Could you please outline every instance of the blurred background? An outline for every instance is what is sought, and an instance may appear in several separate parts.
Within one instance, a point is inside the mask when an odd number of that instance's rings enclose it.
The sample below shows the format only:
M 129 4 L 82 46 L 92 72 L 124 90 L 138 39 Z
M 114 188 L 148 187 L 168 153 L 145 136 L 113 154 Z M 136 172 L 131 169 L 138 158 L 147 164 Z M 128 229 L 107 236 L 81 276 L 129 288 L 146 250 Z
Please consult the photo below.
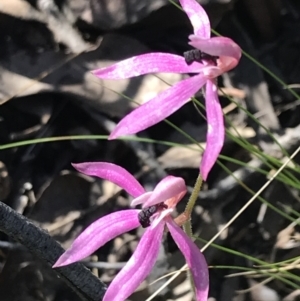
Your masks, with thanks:
M 129 208 L 130 197 L 110 182 L 77 174 L 70 162 L 107 161 L 121 165 L 137 177 L 147 190 L 151 190 L 161 178 L 169 174 L 183 177 L 191 190 L 198 174 L 201 153 L 192 141 L 164 121 L 138 134 L 139 138 L 173 142 L 173 146 L 132 140 L 107 142 L 106 138 L 119 120 L 139 104 L 143 103 L 188 75 L 170 74 L 152 74 L 124 80 L 100 80 L 89 72 L 131 56 L 149 52 L 167 52 L 181 55 L 190 48 L 187 37 L 192 33 L 192 27 L 185 13 L 168 0 L 0 0 L 0 200 L 48 231 L 66 249 L 78 234 L 94 220 L 113 211 Z M 300 144 L 300 112 L 298 92 L 300 87 L 300 2 L 296 0 L 200 0 L 210 18 L 212 27 L 220 34 L 232 38 L 247 53 L 235 69 L 219 78 L 220 98 L 226 118 L 227 137 L 220 161 L 223 165 L 215 165 L 199 196 L 192 219 L 194 234 L 204 240 L 196 240 L 200 248 L 219 231 L 266 182 Z M 217 239 L 204 253 L 210 266 L 210 301 L 252 301 L 298 300 L 300 280 L 298 266 L 300 239 L 298 223 L 300 202 L 298 156 L 234 222 Z M 0 301 L 53 301 L 80 300 L 56 275 L 48 265 L 32 255 L 22 246 L 0 232 Z M 131 255 L 143 232 L 141 228 L 120 236 L 104 246 L 86 261 L 92 272 L 108 284 Z M 157 262 L 151 274 L 130 299 L 134 301 L 145 300 L 163 284 L 167 278 L 151 283 L 162 276 L 178 269 L 184 264 L 184 259 L 173 242 L 167 234 Z M 205 111 L 190 102 L 168 119 L 204 147 L 206 136 Z M 153 300 L 192 301 L 192 295 L 187 275 L 183 273 L 157 296 Z M 38 144 L 34 142 L 23 146 L 17 142 L 52 137 L 104 135 L 84 140 L 72 139 Z M 178 205 L 178 214 L 184 210 L 187 198 Z M 195 97 L 203 104 L 203 98 L 200 91 Z M 18 143 L 8 148 L 4 146 L 11 143 Z

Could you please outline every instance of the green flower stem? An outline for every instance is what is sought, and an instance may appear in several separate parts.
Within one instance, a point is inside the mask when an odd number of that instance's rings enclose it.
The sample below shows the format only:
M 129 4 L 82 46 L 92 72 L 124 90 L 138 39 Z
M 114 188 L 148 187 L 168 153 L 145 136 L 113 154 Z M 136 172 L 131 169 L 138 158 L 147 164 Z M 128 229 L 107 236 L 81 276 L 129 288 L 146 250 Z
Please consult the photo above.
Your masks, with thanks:
M 197 178 L 196 183 L 195 183 L 193 191 L 190 197 L 187 205 L 185 211 L 186 213 L 191 214 L 192 211 L 194 207 L 200 191 L 202 186 L 203 180 L 200 174 L 199 174 Z
M 194 240 L 193 235 L 191 221 L 191 214 L 194 207 L 200 191 L 202 186 L 203 180 L 200 174 L 201 173 L 199 173 L 193 190 L 186 207 L 184 213 L 188 218 L 184 224 L 183 225 L 184 232 L 193 240 Z M 194 294 L 195 296 L 195 286 L 193 278 L 190 271 L 188 269 L 187 275 L 192 288 L 193 288 Z
M 183 229 L 186 234 L 190 237 L 193 238 L 193 233 L 191 221 L 191 215 L 193 210 L 195 206 L 196 201 L 198 197 L 199 192 L 200 192 L 203 181 L 202 177 L 201 177 L 200 173 L 199 173 L 192 193 L 185 208 L 184 213 L 188 218 L 187 219 L 183 225 Z
M 193 234 L 192 232 L 191 219 L 191 214 L 195 205 L 197 199 L 202 186 L 203 180 L 200 174 L 201 173 L 199 173 L 192 193 L 185 209 L 185 215 L 189 217 L 185 223 L 183 224 L 183 228 L 185 232 L 188 236 L 192 238 Z

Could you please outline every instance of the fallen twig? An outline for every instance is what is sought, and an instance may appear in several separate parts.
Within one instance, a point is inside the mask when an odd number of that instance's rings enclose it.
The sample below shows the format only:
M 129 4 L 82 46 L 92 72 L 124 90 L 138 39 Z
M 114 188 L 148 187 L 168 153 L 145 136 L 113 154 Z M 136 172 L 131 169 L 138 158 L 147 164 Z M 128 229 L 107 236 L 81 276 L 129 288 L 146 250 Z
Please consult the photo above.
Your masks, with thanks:
M 1 202 L 0 203 L 0 230 L 13 239 L 19 242 L 27 248 L 32 253 L 39 258 L 46 261 L 52 266 L 64 251 L 64 249 L 45 231 L 36 226 L 25 217 L 16 212 L 8 206 Z M 101 300 L 107 287 L 87 269 L 80 263 L 76 263 L 69 266 L 54 269 L 81 298 L 83 301 L 97 301 Z

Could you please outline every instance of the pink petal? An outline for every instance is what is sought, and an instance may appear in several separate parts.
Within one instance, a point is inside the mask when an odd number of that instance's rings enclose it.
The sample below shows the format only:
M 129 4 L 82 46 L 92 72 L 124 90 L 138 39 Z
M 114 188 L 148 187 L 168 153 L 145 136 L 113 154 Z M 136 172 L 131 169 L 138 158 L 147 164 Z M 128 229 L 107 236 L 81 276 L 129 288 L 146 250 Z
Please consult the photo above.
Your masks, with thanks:
M 183 80 L 164 91 L 146 103 L 137 108 L 121 120 L 109 137 L 109 139 L 114 139 L 121 136 L 137 133 L 161 121 L 176 111 L 181 107 L 203 86 L 206 81 L 205 75 L 200 74 L 184 80 Z
M 190 40 L 189 44 L 198 49 L 208 54 L 220 57 L 221 66 L 217 65 L 222 68 L 223 72 L 225 72 L 235 67 L 238 63 L 240 59 L 241 55 L 241 48 L 234 42 L 230 38 L 222 37 L 214 37 L 208 40 L 202 39 L 195 35 L 189 36 Z
M 190 40 L 189 44 L 196 48 L 197 48 L 206 53 L 211 55 L 220 56 L 227 56 L 235 58 L 237 60 L 239 60 L 241 56 L 241 48 L 233 41 L 229 38 L 225 37 L 213 37 L 207 40 L 208 39 L 203 39 L 195 35 L 191 35 L 189 36 Z
M 208 17 L 205 11 L 202 7 L 197 1 L 193 0 L 179 0 L 180 3 L 184 11 L 185 11 L 189 18 L 191 22 L 194 29 L 194 33 L 201 38 L 205 39 L 209 39 L 210 37 L 211 31 L 210 22 Z
M 192 274 L 195 286 L 196 300 L 199 301 L 207 301 L 209 286 L 209 276 L 207 264 L 205 259 L 202 253 L 194 243 L 172 219 L 168 219 L 167 226 L 175 242 L 185 258 L 188 266 Z
M 108 288 L 102 301 L 123 301 L 127 299 L 136 289 L 142 282 L 150 272 L 153 267 L 157 257 L 161 243 L 164 227 L 164 223 L 160 223 L 154 230 L 148 228 L 142 237 L 135 251 L 132 256 L 124 267 L 117 275 L 112 282 Z
M 86 228 L 75 240 L 69 249 L 64 253 L 61 256 L 54 265 L 53 267 L 58 267 L 67 265 L 73 263 L 82 259 L 92 254 L 99 248 L 105 244 L 112 239 L 121 234 L 129 231 L 140 226 L 138 218 L 138 214 L 141 210 L 124 210 L 115 212 L 111 214 L 105 216 L 99 219 Z
M 103 179 L 110 181 L 114 183 L 122 188 L 131 195 L 135 197 L 139 196 L 145 192 L 144 188 L 141 185 L 128 171 L 121 167 L 112 163 L 102 162 L 86 162 L 84 163 L 80 163 L 76 164 L 72 163 L 72 166 L 80 172 L 87 175 L 92 176 L 96 176 Z
M 152 229 L 156 227 L 165 217 L 172 214 L 174 210 L 174 208 L 170 208 L 172 209 L 165 209 L 158 214 L 152 216 L 154 217 L 150 218 L 153 219 L 150 226 Z
M 202 69 L 203 64 L 196 62 L 190 65 L 187 65 L 185 59 L 181 56 L 165 53 L 148 53 L 137 56 L 129 58 L 107 67 L 92 71 L 93 74 L 100 78 L 111 79 L 121 79 L 134 77 L 145 74 L 161 72 L 178 73 L 197 73 Z
M 206 112 L 208 128 L 207 131 L 206 148 L 204 152 L 200 166 L 200 172 L 203 179 L 206 180 L 209 173 L 212 167 L 215 163 L 222 148 L 224 143 L 225 132 L 223 115 L 222 108 L 219 102 L 217 91 L 217 87 L 212 80 L 208 80 L 206 86 L 205 105 L 206 103 Z
M 132 200 L 131 205 L 133 207 L 144 203 L 149 199 L 152 194 L 152 191 L 148 191 L 150 192 L 145 192 L 145 193 Z
M 143 207 L 149 207 L 156 204 L 167 201 L 169 199 L 174 198 L 174 204 L 172 205 L 177 206 L 176 205 L 180 199 L 184 196 L 187 190 L 184 179 L 179 177 L 169 176 L 167 176 L 159 182 L 153 191 L 150 198 L 143 204 Z

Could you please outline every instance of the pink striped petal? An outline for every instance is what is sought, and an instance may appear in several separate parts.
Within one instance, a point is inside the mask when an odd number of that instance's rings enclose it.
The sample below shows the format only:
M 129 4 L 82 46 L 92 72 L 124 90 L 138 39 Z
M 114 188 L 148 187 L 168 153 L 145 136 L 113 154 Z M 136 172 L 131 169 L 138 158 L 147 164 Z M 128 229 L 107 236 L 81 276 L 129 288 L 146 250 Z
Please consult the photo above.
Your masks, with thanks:
M 184 256 L 187 264 L 190 270 L 193 277 L 195 287 L 196 299 L 198 301 L 207 301 L 209 286 L 209 276 L 207 264 L 205 259 L 203 255 L 199 249 L 194 243 L 172 219 L 168 219 L 167 226 L 175 242 L 180 250 Z
M 235 67 L 238 63 L 240 59 L 241 55 L 241 48 L 234 42 L 230 38 L 222 37 L 214 37 L 208 40 L 202 39 L 195 35 L 189 36 L 190 40 L 189 44 L 198 49 L 202 51 L 211 55 L 218 56 L 220 57 L 218 65 L 224 72 L 230 70 Z
M 161 121 L 169 116 L 181 107 L 205 84 L 206 80 L 205 75 L 200 74 L 184 80 L 183 80 L 169 88 L 136 109 L 122 119 L 113 131 L 109 137 L 109 139 L 114 139 L 125 135 L 134 134 L 143 130 Z
M 203 65 L 203 64 L 196 62 L 190 65 L 187 65 L 185 59 L 181 56 L 165 53 L 148 53 L 137 56 L 129 58 L 107 67 L 92 71 L 93 74 L 100 78 L 111 79 L 121 79 L 134 77 L 145 74 L 162 72 L 177 73 L 199 73 Z
M 99 248 L 105 244 L 112 239 L 121 234 L 129 231 L 140 226 L 138 218 L 138 213 L 141 211 L 132 209 L 130 210 L 124 210 L 115 212 L 111 214 L 105 216 L 99 219 L 86 228 L 75 240 L 69 249 L 64 253 L 61 256 L 54 265 L 53 267 L 58 267 L 67 265 L 73 263 L 82 259 L 92 254 Z
M 194 29 L 194 33 L 201 38 L 205 39 L 209 39 L 210 37 L 211 31 L 210 22 L 208 17 L 205 11 L 202 7 L 197 1 L 193 0 L 179 0 L 180 3 L 184 11 L 185 11 L 189 18 L 191 22 Z
M 217 91 L 217 87 L 214 82 L 214 80 L 208 80 L 206 86 L 206 93 L 205 98 L 206 110 L 207 122 L 208 126 L 207 133 L 206 148 L 203 155 L 200 166 L 200 172 L 203 179 L 206 180 L 209 173 L 212 167 L 215 163 L 222 148 L 224 143 L 225 132 L 224 123 L 224 119 L 221 105 L 220 105 Z
M 114 183 L 122 188 L 131 195 L 135 197 L 139 196 L 145 192 L 144 188 L 141 185 L 128 171 L 121 167 L 112 163 L 102 162 L 86 162 L 84 163 L 80 163 L 76 164 L 72 163 L 72 166 L 80 172 L 87 175 L 92 176 L 96 176 L 103 179 L 110 181 Z
M 168 200 L 172 198 L 172 207 L 175 207 L 178 202 L 185 194 L 187 190 L 184 179 L 180 177 L 168 176 L 167 176 L 158 183 L 152 193 L 150 198 L 143 204 L 143 208 L 145 207 L 149 207 L 153 205 L 158 204 L 162 202 L 166 202 Z
M 121 271 L 117 275 L 112 282 L 108 288 L 104 296 L 103 301 L 125 301 L 136 289 L 142 282 L 151 271 L 157 258 L 162 239 L 163 232 L 164 228 L 164 223 L 160 223 L 154 230 L 148 228 L 142 237 L 135 251 L 130 259 Z

